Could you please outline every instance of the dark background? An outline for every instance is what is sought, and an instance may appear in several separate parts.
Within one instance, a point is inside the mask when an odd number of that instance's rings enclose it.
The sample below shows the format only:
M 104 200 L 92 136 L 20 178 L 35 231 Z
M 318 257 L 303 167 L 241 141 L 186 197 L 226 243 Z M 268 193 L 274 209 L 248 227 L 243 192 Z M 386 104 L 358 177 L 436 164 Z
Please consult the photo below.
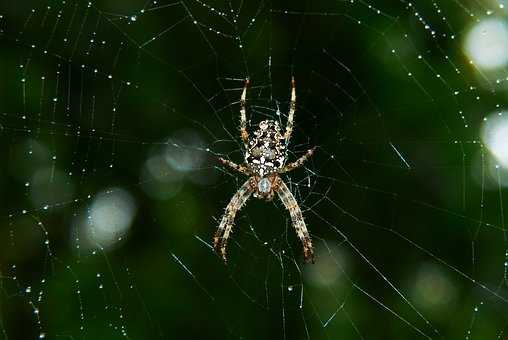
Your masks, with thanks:
M 494 81 L 506 78 L 506 70 L 485 74 L 470 64 L 462 46 L 469 28 L 495 6 L 486 2 L 374 1 L 194 1 L 147 3 L 140 1 L 34 1 L 2 2 L 0 16 L 0 339 L 66 338 L 73 339 L 200 339 L 331 339 L 504 338 L 508 320 L 507 286 L 504 169 L 498 169 L 480 137 L 483 118 L 507 105 L 504 85 Z M 229 199 L 245 179 L 217 165 L 217 155 L 241 162 L 238 102 L 244 78 L 250 77 L 249 119 L 253 126 L 264 118 L 286 120 L 291 75 L 297 80 L 298 105 L 289 158 L 294 159 L 316 144 L 319 150 L 307 166 L 284 177 L 301 205 L 316 248 L 316 265 L 304 265 L 300 246 L 283 205 L 251 199 L 237 217 L 226 267 L 210 248 L 211 239 Z M 90 236 L 95 209 L 126 194 L 136 211 L 127 231 L 107 244 Z M 124 207 L 115 203 L 109 213 L 113 216 Z M 492 15 L 503 18 L 503 12 L 497 9 Z M 147 163 L 155 168 L 147 175 Z

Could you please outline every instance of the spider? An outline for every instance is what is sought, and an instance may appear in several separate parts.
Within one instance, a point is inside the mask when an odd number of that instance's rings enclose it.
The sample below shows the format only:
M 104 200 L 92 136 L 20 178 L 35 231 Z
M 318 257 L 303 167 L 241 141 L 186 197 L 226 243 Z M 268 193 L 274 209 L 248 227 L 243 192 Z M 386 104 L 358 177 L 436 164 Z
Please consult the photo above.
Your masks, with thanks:
M 241 138 L 245 146 L 244 163 L 239 165 L 227 159 L 219 158 L 220 163 L 250 178 L 238 189 L 228 204 L 219 226 L 214 237 L 214 248 L 227 265 L 227 243 L 233 228 L 235 215 L 242 207 L 251 195 L 257 198 L 272 201 L 276 192 L 286 208 L 289 212 L 298 237 L 303 244 L 303 250 L 305 262 L 314 262 L 312 242 L 303 218 L 302 212 L 294 196 L 279 175 L 296 169 L 303 165 L 313 154 L 316 148 L 309 149 L 303 156 L 293 162 L 286 164 L 287 148 L 292 133 L 294 115 L 296 108 L 296 94 L 294 77 L 292 78 L 290 107 L 285 132 L 282 133 L 278 122 L 273 120 L 265 120 L 261 121 L 253 137 L 249 137 L 249 132 L 247 131 L 246 104 L 247 89 L 250 83 L 248 77 L 245 82 L 240 101 L 240 126 Z

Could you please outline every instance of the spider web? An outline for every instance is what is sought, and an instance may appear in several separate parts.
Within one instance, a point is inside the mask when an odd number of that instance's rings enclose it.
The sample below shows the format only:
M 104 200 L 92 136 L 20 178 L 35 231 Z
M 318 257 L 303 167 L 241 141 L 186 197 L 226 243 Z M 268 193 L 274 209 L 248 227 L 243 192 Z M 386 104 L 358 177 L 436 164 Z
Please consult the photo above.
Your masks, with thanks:
M 1 4 L 0 18 L 2 78 L 0 84 L 1 195 L 0 260 L 0 338 L 171 338 L 175 334 L 187 338 L 373 338 L 406 339 L 505 338 L 508 324 L 508 246 L 504 216 L 505 170 L 480 134 L 489 122 L 504 118 L 506 69 L 486 71 L 463 52 L 471 27 L 506 15 L 503 1 L 313 1 L 292 3 L 273 1 L 118 1 L 100 2 L 43 0 Z M 229 199 L 246 179 L 217 165 L 218 155 L 239 162 L 244 158 L 239 136 L 239 98 L 246 76 L 253 82 L 248 95 L 248 118 L 252 129 L 262 119 L 275 119 L 285 125 L 291 78 L 296 77 L 298 104 L 289 158 L 294 160 L 315 144 L 318 148 L 312 161 L 283 177 L 300 204 L 316 249 L 316 265 L 303 265 L 301 247 L 282 203 L 250 200 L 238 215 L 229 248 L 229 266 L 224 266 L 211 247 L 211 239 Z

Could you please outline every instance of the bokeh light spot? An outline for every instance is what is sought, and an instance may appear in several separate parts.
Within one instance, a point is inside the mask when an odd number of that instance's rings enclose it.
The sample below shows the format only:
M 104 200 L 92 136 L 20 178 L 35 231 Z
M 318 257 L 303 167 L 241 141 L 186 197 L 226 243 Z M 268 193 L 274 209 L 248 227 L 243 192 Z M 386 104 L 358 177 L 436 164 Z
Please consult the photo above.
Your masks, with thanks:
M 128 231 L 132 223 L 137 209 L 134 199 L 127 191 L 118 188 L 114 188 L 99 194 L 94 200 L 89 210 L 88 221 L 86 225 L 86 235 L 89 242 L 93 245 L 94 243 L 102 247 L 110 247 L 120 240 Z
M 168 164 L 175 170 L 182 172 L 187 172 L 197 170 L 203 163 L 205 159 L 204 147 L 204 143 L 201 137 L 193 130 L 180 130 L 171 137 L 165 152 L 165 157 Z
M 490 18 L 479 22 L 468 32 L 465 43 L 465 50 L 474 63 L 480 68 L 488 70 L 498 68 L 504 66 L 508 63 L 508 26 L 505 21 L 497 18 Z
M 452 307 L 452 303 L 455 300 L 457 292 L 453 284 L 441 268 L 433 264 L 425 263 L 419 269 L 413 282 L 412 292 L 413 298 L 417 304 L 424 308 L 438 310 L 445 314 L 446 308 Z
M 348 263 L 345 255 L 340 248 L 332 245 L 324 246 L 318 243 L 315 247 L 316 258 L 320 260 L 311 266 L 305 266 L 305 273 L 306 281 L 316 287 L 323 288 L 338 285 Z
M 484 123 L 482 134 L 482 138 L 487 147 L 497 160 L 503 167 L 508 168 L 508 121 L 506 112 L 492 113 Z

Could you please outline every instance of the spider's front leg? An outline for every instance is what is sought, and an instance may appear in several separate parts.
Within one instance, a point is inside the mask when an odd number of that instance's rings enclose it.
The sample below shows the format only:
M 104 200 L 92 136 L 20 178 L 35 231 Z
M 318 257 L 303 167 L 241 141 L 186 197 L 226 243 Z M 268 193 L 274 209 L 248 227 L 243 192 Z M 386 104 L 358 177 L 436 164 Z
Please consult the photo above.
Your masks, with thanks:
M 278 178 L 276 189 L 277 192 L 286 209 L 289 211 L 292 221 L 294 227 L 298 237 L 301 241 L 303 245 L 304 256 L 305 262 L 309 263 L 310 262 L 314 263 L 314 252 L 312 242 L 310 236 L 303 218 L 303 215 L 299 206 L 295 198 L 291 192 L 282 179 Z
M 317 147 L 313 147 L 313 148 L 308 150 L 305 154 L 295 161 L 286 165 L 281 169 L 280 168 L 279 173 L 282 173 L 289 172 L 303 165 L 314 153 Z
M 225 263 L 227 263 L 227 243 L 233 227 L 236 214 L 242 207 L 251 195 L 254 190 L 252 183 L 252 179 L 248 179 L 238 190 L 227 205 L 226 210 L 223 216 L 220 224 L 214 236 L 214 248 L 219 255 L 221 256 Z

